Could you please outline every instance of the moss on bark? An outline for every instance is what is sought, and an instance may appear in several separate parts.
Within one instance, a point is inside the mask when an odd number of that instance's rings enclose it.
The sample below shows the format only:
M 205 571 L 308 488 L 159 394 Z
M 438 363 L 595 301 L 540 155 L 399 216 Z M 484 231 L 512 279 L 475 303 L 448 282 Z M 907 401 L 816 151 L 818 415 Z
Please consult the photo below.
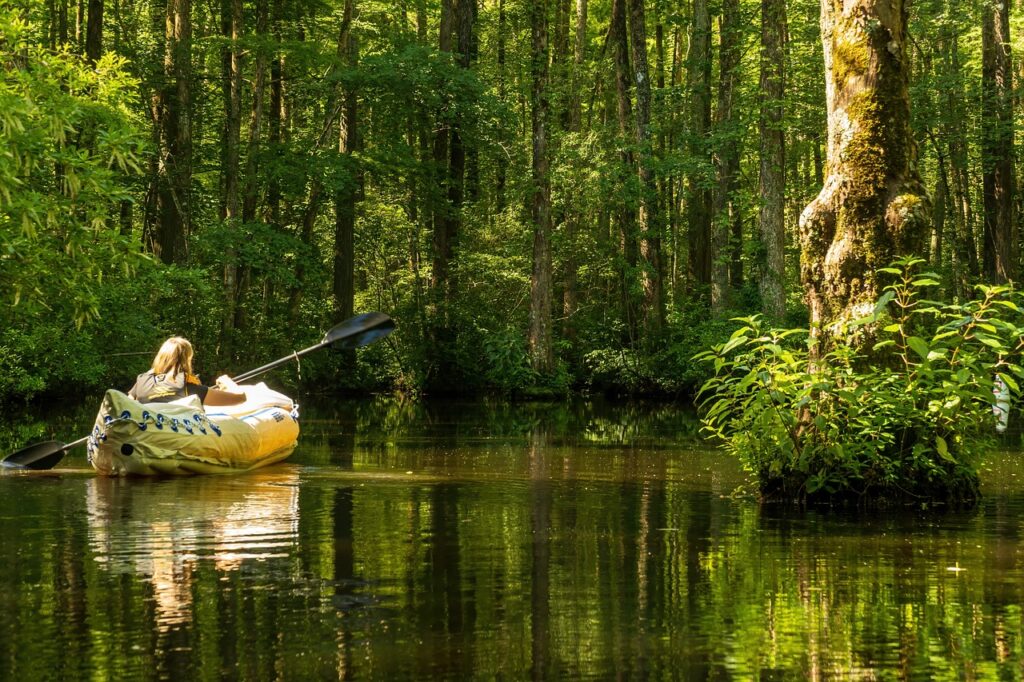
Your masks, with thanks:
M 823 351 L 828 349 L 831 330 L 870 312 L 881 291 L 873 271 L 900 256 L 922 251 L 930 228 L 930 203 L 917 169 L 916 147 L 911 135 L 906 54 L 906 16 L 902 1 L 887 3 L 859 2 L 827 2 L 823 4 L 823 41 L 828 69 L 829 139 L 828 175 L 820 195 L 806 208 L 801 218 L 802 274 L 811 315 Z

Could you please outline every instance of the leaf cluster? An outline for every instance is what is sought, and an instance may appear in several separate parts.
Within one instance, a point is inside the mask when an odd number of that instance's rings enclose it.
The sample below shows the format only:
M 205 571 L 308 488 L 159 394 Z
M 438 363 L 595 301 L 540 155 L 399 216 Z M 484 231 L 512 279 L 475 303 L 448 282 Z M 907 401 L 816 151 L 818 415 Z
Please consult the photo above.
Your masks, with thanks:
M 1007 286 L 978 286 L 976 298 L 962 303 L 933 302 L 926 293 L 939 283 L 933 273 L 916 274 L 921 261 L 911 257 L 878 272 L 892 278 L 871 314 L 834 333 L 830 352 L 818 353 L 817 334 L 804 329 L 768 329 L 759 316 L 738 319 L 743 324 L 727 342 L 696 356 L 714 367 L 714 375 L 701 389 L 704 431 L 721 439 L 755 476 L 763 499 L 852 499 L 882 501 L 969 501 L 978 497 L 978 468 L 981 457 L 993 443 L 996 424 L 993 391 L 999 381 L 1017 396 L 1024 371 L 1019 363 L 1024 341 L 1020 293 Z

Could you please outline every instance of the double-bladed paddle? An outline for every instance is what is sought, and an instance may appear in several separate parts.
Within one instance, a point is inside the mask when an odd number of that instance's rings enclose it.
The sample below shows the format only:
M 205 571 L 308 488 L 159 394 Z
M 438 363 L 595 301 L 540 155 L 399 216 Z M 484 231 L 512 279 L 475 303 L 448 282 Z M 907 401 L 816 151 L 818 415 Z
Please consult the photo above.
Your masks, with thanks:
M 294 352 L 277 360 L 234 377 L 235 382 L 246 381 L 309 353 L 331 345 L 344 349 L 352 349 L 368 345 L 390 334 L 396 328 L 393 320 L 387 315 L 377 312 L 371 312 L 358 315 L 342 322 L 330 329 L 319 343 L 302 350 Z M 51 469 L 59 463 L 69 449 L 87 443 L 89 435 L 67 444 L 57 441 L 49 441 L 35 444 L 16 451 L 3 459 L 2 463 L 5 467 L 41 470 Z

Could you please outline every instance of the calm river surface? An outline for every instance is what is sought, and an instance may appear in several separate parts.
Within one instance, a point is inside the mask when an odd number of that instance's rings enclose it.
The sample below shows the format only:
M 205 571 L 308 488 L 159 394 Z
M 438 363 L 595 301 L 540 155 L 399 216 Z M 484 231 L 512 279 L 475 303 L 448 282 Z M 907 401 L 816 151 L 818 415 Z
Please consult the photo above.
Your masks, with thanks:
M 304 406 L 301 443 L 288 462 L 248 475 L 160 480 L 113 480 L 92 475 L 78 449 L 54 473 L 0 473 L 0 679 L 525 679 L 579 678 L 676 679 L 1024 679 L 1024 479 L 1021 452 L 1002 452 L 985 472 L 985 502 L 972 511 L 939 513 L 910 509 L 868 514 L 762 509 L 750 499 L 729 495 L 744 479 L 736 464 L 697 441 L 693 415 L 671 406 L 612 406 L 599 404 L 409 403 L 380 399 Z M 93 409 L 0 426 L 4 453 L 33 440 L 77 438 L 91 423 Z

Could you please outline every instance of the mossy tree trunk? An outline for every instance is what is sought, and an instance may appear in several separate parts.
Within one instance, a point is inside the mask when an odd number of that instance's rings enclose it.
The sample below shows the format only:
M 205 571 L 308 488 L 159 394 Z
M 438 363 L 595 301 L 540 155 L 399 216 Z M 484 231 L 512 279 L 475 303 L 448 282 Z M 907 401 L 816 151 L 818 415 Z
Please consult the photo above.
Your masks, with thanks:
M 930 204 L 918 172 L 916 147 L 911 136 L 908 85 L 910 46 L 907 34 L 907 16 L 903 0 L 824 0 L 821 7 L 828 121 L 827 172 L 821 192 L 804 210 L 800 220 L 800 236 L 803 255 L 801 269 L 814 332 L 821 341 L 817 352 L 826 352 L 836 327 L 870 313 L 882 290 L 874 272 L 902 254 L 923 253 L 929 232 Z

